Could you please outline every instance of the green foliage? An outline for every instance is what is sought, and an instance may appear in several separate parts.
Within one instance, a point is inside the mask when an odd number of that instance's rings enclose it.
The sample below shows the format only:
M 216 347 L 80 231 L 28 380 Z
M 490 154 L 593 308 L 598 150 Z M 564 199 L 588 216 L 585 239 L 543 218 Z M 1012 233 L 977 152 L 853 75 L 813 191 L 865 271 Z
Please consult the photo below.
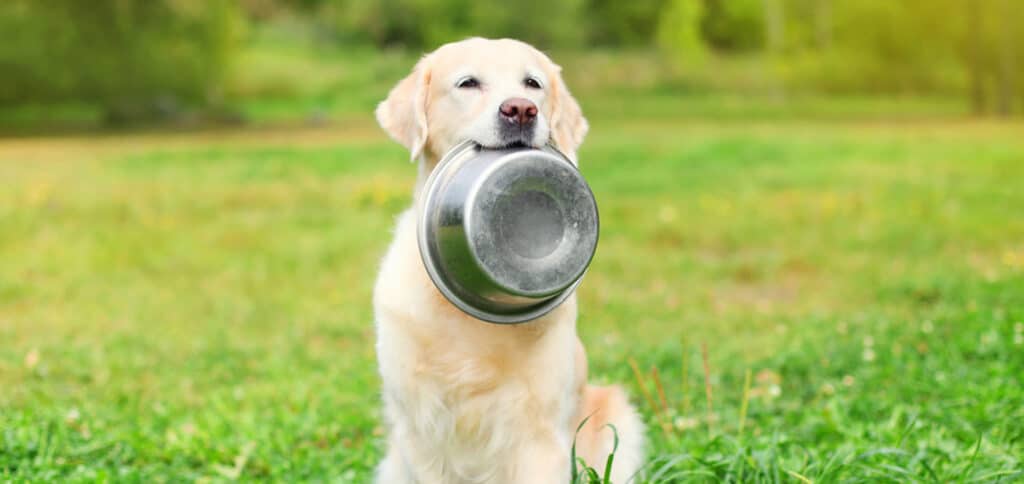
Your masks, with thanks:
M 814 36 L 798 28 L 787 39 L 787 54 L 779 60 L 789 72 L 789 78 L 795 86 L 838 92 L 888 92 L 907 93 L 938 92 L 960 94 L 970 93 L 975 111 L 995 110 L 1006 113 L 1019 109 L 1017 104 L 1024 87 L 1019 81 L 1024 73 L 1024 49 L 1016 47 L 1024 43 L 1024 32 L 1014 27 L 1009 3 L 999 0 L 958 1 L 954 0 L 910 0 L 899 2 L 876 0 L 849 2 L 819 0 L 804 6 L 803 15 L 817 19 Z
M 763 0 L 704 0 L 706 7 L 706 13 L 701 20 L 701 31 L 708 44 L 718 50 L 724 52 L 746 52 L 756 50 L 764 45 L 764 26 L 762 4 Z
M 316 102 L 359 104 L 376 91 L 344 80 L 333 84 L 325 79 L 390 78 L 391 68 L 381 72 L 307 73 L 298 67 L 308 55 L 347 59 L 415 56 L 442 43 L 471 36 L 520 38 L 547 51 L 561 51 L 571 58 L 605 51 L 594 46 L 626 48 L 638 58 L 661 54 L 656 64 L 633 62 L 600 70 L 606 78 L 628 77 L 631 85 L 681 92 L 696 89 L 739 95 L 768 93 L 780 100 L 807 93 L 835 95 L 924 95 L 958 100 L 978 113 L 1024 113 L 1024 29 L 1016 28 L 1014 0 L 637 0 L 526 0 L 512 4 L 491 0 L 267 0 L 236 2 L 229 0 L 130 0 L 106 2 L 8 0 L 0 3 L 0 27 L 5 41 L 0 46 L 0 119 L 72 118 L 78 123 L 174 118 L 197 107 L 208 113 L 237 112 L 237 106 L 288 104 L 287 96 L 317 92 L 309 111 L 323 110 Z M 276 68 L 275 79 L 262 85 L 252 80 Z M 251 72 L 254 51 L 266 63 Z M 605 82 L 591 75 L 582 82 Z
M 657 33 L 659 47 L 668 53 L 674 64 L 694 68 L 702 65 L 706 54 L 706 49 L 700 30 L 700 22 L 704 16 L 702 0 L 669 0 L 663 15 L 661 16 Z
M 414 49 L 429 49 L 446 42 L 472 36 L 519 38 L 543 48 L 574 46 L 582 40 L 582 29 L 567 26 L 567 19 L 576 18 L 580 12 L 582 0 L 526 0 L 512 4 L 496 0 L 349 0 L 344 2 L 328 3 L 323 6 L 323 14 L 337 34 L 344 41 L 370 44 L 380 47 L 406 47 Z
M 635 72 L 636 77 L 663 75 L 689 76 L 709 66 L 708 58 L 764 58 L 757 70 L 713 83 L 781 94 L 792 92 L 918 94 L 970 97 L 976 111 L 1012 112 L 1020 103 L 1018 93 L 1024 90 L 1024 50 L 1014 46 L 1024 43 L 1024 33 L 1012 26 L 1012 4 L 1007 0 L 978 0 L 973 2 L 913 0 L 895 2 L 880 0 L 646 0 L 627 2 L 596 0 L 521 1 L 513 8 L 494 1 L 440 0 L 351 0 L 338 2 L 302 1 L 300 11 L 314 11 L 322 26 L 347 45 L 402 46 L 418 52 L 469 35 L 518 37 L 547 49 L 573 49 L 581 46 L 658 47 L 668 64 L 651 72 Z M 667 85 L 693 86 L 689 79 L 667 79 Z M 715 72 L 720 79 L 739 73 L 727 70 Z
M 835 4 L 835 50 L 827 54 L 837 63 L 845 59 L 859 70 L 859 78 L 865 84 L 857 87 L 870 90 L 925 91 L 951 87 L 943 78 L 947 69 L 955 59 L 956 23 L 948 21 L 951 11 L 956 11 L 963 2 L 955 0 L 890 2 L 882 0 L 846 2 Z M 914 41 L 928 38 L 927 42 Z
M 970 95 L 975 112 L 995 111 L 1003 115 L 1024 112 L 1024 47 L 1024 29 L 1019 28 L 1019 5 L 1009 0 L 977 0 L 960 5 L 959 12 L 963 12 L 965 19 L 958 42 L 962 60 L 968 71 Z
M 188 104 L 205 104 L 217 101 L 223 76 L 230 64 L 239 19 L 233 2 L 225 0 L 203 1 L 137 0 L 106 2 L 8 0 L 0 4 L 0 31 L 5 32 L 0 48 L 0 105 L 62 101 L 87 101 L 103 108 L 110 115 L 130 118 L 145 117 Z
M 664 9 L 671 2 L 667 0 L 642 0 L 628 1 L 606 0 L 587 0 L 586 5 L 587 19 L 588 24 L 584 24 L 589 30 L 589 40 L 598 45 L 605 45 L 626 46 L 649 45 L 653 42 L 655 30 Z

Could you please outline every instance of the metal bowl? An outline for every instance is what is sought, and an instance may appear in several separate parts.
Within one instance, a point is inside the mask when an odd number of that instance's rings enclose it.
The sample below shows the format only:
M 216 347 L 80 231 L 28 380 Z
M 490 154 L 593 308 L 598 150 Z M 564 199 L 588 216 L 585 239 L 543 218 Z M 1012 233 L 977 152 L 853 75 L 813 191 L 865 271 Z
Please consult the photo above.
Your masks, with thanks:
M 592 192 L 575 165 L 563 154 L 550 145 L 542 149 L 516 148 L 495 150 L 485 149 L 472 142 L 464 142 L 448 152 L 425 182 L 418 223 L 418 240 L 421 256 L 428 274 L 441 293 L 458 308 L 475 318 L 494 323 L 520 323 L 538 318 L 556 307 L 568 297 L 579 283 L 595 252 L 598 238 L 598 211 Z

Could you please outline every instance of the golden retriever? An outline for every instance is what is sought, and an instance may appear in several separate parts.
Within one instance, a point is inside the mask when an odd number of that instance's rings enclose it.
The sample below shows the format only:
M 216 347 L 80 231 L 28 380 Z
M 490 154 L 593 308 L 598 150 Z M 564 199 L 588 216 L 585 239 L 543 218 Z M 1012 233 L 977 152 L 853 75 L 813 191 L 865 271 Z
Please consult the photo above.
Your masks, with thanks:
M 445 45 L 424 57 L 377 108 L 376 117 L 385 132 L 410 150 L 412 159 L 420 163 L 413 206 L 398 217 L 394 240 L 383 260 L 374 292 L 378 358 L 388 436 L 386 456 L 377 468 L 376 480 L 381 484 L 504 483 L 567 483 L 571 473 L 570 450 L 575 437 L 578 456 L 597 469 L 602 469 L 613 444 L 613 433 L 605 424 L 616 426 L 620 440 L 612 471 L 613 482 L 624 483 L 639 469 L 642 461 L 643 425 L 621 388 L 588 386 L 586 356 L 576 333 L 577 302 L 574 295 L 550 313 L 533 321 L 515 325 L 490 324 L 468 316 L 446 300 L 428 277 L 418 252 L 415 215 L 424 181 L 446 151 L 468 138 L 485 147 L 526 146 L 539 147 L 550 141 L 573 160 L 589 126 L 560 76 L 560 68 L 535 48 L 516 40 L 474 38 Z M 589 415 L 589 420 L 577 437 L 576 426 Z

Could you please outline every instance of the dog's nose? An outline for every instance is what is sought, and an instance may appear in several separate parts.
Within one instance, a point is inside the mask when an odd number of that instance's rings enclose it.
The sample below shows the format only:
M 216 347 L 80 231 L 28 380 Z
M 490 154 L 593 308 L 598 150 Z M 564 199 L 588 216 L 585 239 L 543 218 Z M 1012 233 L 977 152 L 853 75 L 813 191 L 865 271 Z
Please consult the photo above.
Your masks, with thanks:
M 530 100 L 523 98 L 512 98 L 503 102 L 499 109 L 500 116 L 509 123 L 523 127 L 528 126 L 534 122 L 538 112 L 537 106 Z

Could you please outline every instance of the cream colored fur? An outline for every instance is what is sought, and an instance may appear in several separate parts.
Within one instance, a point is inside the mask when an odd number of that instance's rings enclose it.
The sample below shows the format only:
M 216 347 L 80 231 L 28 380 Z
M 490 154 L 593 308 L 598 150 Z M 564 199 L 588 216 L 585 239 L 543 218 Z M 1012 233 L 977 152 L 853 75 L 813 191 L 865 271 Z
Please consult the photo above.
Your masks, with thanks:
M 416 213 L 423 181 L 445 152 L 459 142 L 470 138 L 485 146 L 499 146 L 497 108 L 505 99 L 522 96 L 536 103 L 540 111 L 531 145 L 540 146 L 549 139 L 573 158 L 588 129 L 584 117 L 560 77 L 560 69 L 539 51 L 519 41 L 476 38 L 445 45 L 423 58 L 377 109 L 378 122 L 391 136 L 404 145 L 421 164 L 412 207 L 399 216 L 394 239 L 382 263 L 374 294 L 378 356 L 388 437 L 387 454 L 377 469 L 377 482 L 384 484 L 507 483 L 567 483 L 570 475 L 570 449 L 578 422 L 592 414 L 577 443 L 579 457 L 601 470 L 613 441 L 606 422 L 616 425 L 621 439 L 612 474 L 614 482 L 626 483 L 642 464 L 643 425 L 621 388 L 588 386 L 586 356 L 576 333 L 577 304 L 575 295 L 543 318 L 517 325 L 498 325 L 479 321 L 459 311 L 440 294 L 425 272 L 416 243 Z M 468 75 L 480 79 L 480 89 L 456 88 L 456 84 Z M 540 81 L 541 89 L 526 88 L 523 77 L 531 76 Z

